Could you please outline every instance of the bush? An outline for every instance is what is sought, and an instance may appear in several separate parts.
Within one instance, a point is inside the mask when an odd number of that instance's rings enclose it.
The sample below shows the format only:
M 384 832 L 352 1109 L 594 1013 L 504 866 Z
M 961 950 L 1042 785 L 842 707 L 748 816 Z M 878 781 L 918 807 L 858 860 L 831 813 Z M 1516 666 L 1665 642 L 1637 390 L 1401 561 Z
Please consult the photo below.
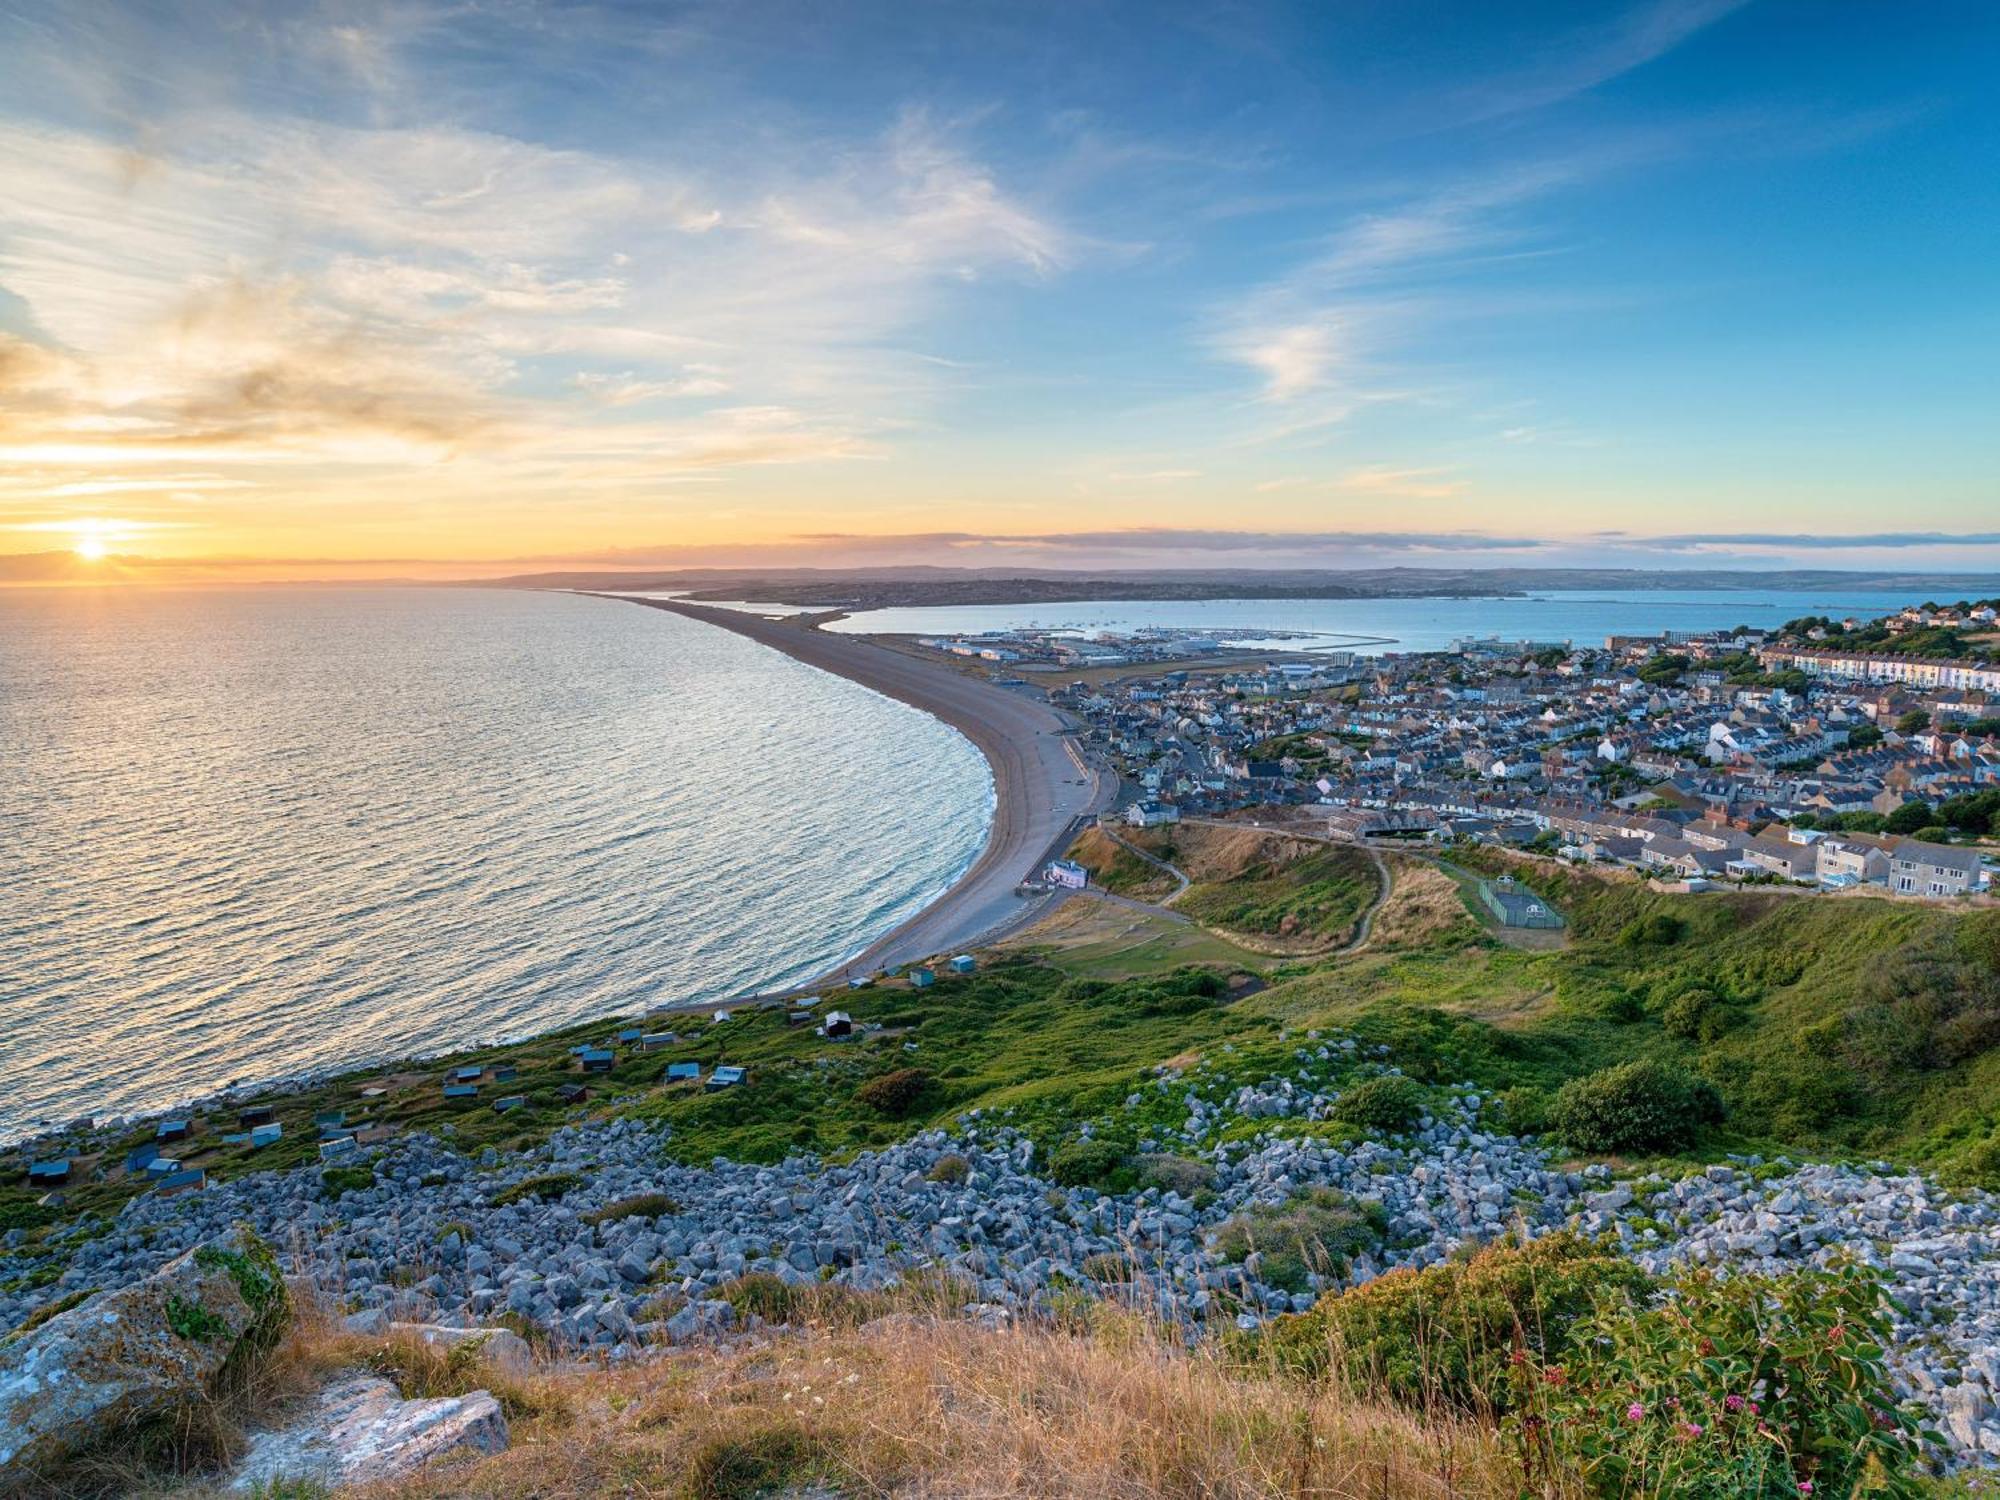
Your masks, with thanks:
M 557 1173 L 530 1177 L 495 1194 L 490 1201 L 492 1207 L 498 1208 L 529 1200 L 542 1200 L 561 1197 L 581 1186 L 583 1181 L 580 1175 L 572 1173 Z
M 1126 1164 L 1127 1153 L 1114 1143 L 1094 1138 L 1078 1137 L 1065 1143 L 1055 1151 L 1050 1161 L 1049 1174 L 1057 1184 L 1067 1187 L 1093 1187 L 1103 1185 Z
M 1329 1295 L 1308 1313 L 1274 1320 L 1266 1344 L 1284 1368 L 1315 1378 L 1337 1369 L 1363 1389 L 1380 1389 L 1396 1401 L 1424 1410 L 1442 1402 L 1466 1410 L 1503 1410 L 1511 1398 L 1508 1371 L 1515 1348 L 1559 1354 L 1572 1325 L 1608 1293 L 1643 1294 L 1653 1282 L 1631 1261 L 1564 1230 L 1527 1244 L 1495 1243 L 1464 1260 L 1420 1270 L 1400 1268 L 1344 1292 Z
M 964 1183 L 970 1175 L 970 1164 L 964 1156 L 954 1153 L 949 1153 L 938 1160 L 925 1175 L 927 1180 L 934 1183 L 956 1185 Z
M 1356 1202 L 1329 1188 L 1312 1188 L 1295 1195 L 1278 1207 L 1253 1207 L 1234 1216 L 1217 1229 L 1214 1248 L 1230 1262 L 1243 1262 L 1254 1252 L 1259 1260 L 1258 1280 L 1293 1293 L 1307 1291 L 1313 1274 L 1332 1277 L 1343 1273 L 1354 1255 L 1379 1245 L 1387 1221 L 1379 1202 Z
M 901 1068 L 867 1080 L 855 1091 L 856 1102 L 888 1118 L 901 1120 L 915 1110 L 931 1085 L 930 1075 L 920 1069 Z
M 1138 1157 L 1138 1184 L 1142 1188 L 1189 1197 L 1212 1187 L 1216 1176 L 1214 1167 L 1206 1162 L 1165 1153 L 1151 1153 Z
M 1524 1084 L 1507 1090 L 1498 1097 L 1498 1123 L 1508 1132 L 1515 1135 L 1537 1135 L 1546 1130 L 1551 1106 L 1550 1098 L 1544 1090 Z
M 1342 1092 L 1335 1105 L 1335 1116 L 1340 1120 L 1363 1129 L 1392 1133 L 1404 1132 L 1413 1127 L 1423 1112 L 1425 1095 L 1422 1087 L 1409 1078 L 1397 1075 L 1384 1075 L 1361 1082 Z
M 648 1192 L 621 1198 L 580 1216 L 583 1223 L 599 1225 L 634 1217 L 656 1218 L 680 1213 L 680 1205 L 668 1195 L 658 1192 Z
M 1630 923 L 1621 931 L 1619 939 L 1622 946 L 1630 947 L 1651 946 L 1671 946 L 1680 942 L 1687 932 L 1686 922 L 1671 913 L 1656 912 Z
M 373 1169 L 367 1166 L 330 1168 L 321 1173 L 322 1188 L 327 1197 L 337 1199 L 350 1192 L 364 1191 L 373 1187 L 376 1181 Z
M 1922 1492 L 1922 1436 L 1912 1411 L 1898 1405 L 1883 1351 L 1891 1328 L 1880 1273 L 1849 1264 L 1771 1277 L 1691 1269 L 1669 1283 L 1670 1299 L 1654 1308 L 1611 1296 L 1571 1327 L 1567 1348 L 1523 1361 L 1513 1370 L 1514 1410 L 1507 1423 L 1531 1489 L 1580 1478 L 1591 1495 L 1711 1495 L 1743 1500 L 1793 1500 L 1803 1494 L 1916 1496 Z
M 1574 1149 L 1587 1152 L 1674 1149 L 1688 1144 L 1702 1127 L 1721 1119 L 1721 1098 L 1711 1083 L 1677 1068 L 1652 1060 L 1640 1060 L 1600 1071 L 1565 1084 L 1556 1096 L 1548 1118 L 1551 1131 Z
M 1661 1025 L 1668 1035 L 1684 1040 L 1707 1042 L 1715 1040 L 1727 1029 L 1731 1018 L 1727 1007 L 1711 991 L 1693 988 L 1671 999 L 1661 1012 Z

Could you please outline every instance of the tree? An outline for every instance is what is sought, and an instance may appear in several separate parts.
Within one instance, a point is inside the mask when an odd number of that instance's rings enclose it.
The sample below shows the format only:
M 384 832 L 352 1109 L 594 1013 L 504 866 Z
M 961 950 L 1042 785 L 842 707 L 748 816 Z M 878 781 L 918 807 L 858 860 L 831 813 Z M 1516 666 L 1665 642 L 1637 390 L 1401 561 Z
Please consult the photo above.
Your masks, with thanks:
M 1931 720 L 1930 713 L 1921 709 L 1914 709 L 1899 715 L 1895 726 L 1899 732 L 1910 734 L 1919 732 L 1929 727 Z
M 1911 798 L 1886 817 L 1885 832 L 1899 835 L 1912 835 L 1932 821 L 1933 815 L 1929 804 L 1921 800 Z

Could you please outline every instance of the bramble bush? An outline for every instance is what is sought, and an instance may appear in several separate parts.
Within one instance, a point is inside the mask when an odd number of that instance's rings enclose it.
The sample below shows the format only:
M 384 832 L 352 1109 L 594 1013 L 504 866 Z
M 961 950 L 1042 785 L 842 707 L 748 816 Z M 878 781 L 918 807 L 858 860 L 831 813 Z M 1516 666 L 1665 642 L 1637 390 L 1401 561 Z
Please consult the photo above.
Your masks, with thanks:
M 1563 1349 L 1570 1327 L 1610 1294 L 1642 1294 L 1654 1284 L 1633 1262 L 1565 1230 L 1543 1236 L 1524 1245 L 1497 1241 L 1465 1259 L 1423 1269 L 1400 1268 L 1345 1291 L 1326 1296 L 1308 1313 L 1276 1319 L 1265 1337 L 1264 1351 L 1288 1371 L 1314 1378 L 1338 1372 L 1363 1391 L 1378 1391 L 1421 1411 L 1440 1406 L 1469 1411 L 1500 1411 L 1511 1398 L 1510 1359 L 1517 1348 L 1553 1356 Z
M 1127 1152 L 1117 1144 L 1096 1138 L 1077 1137 L 1057 1148 L 1050 1159 L 1049 1175 L 1058 1185 L 1066 1187 L 1101 1187 L 1126 1165 Z
M 1566 1349 L 1518 1353 L 1511 1364 L 1512 1410 L 1505 1423 L 1530 1489 L 1583 1487 L 1596 1496 L 1700 1496 L 1731 1500 L 1798 1500 L 1798 1496 L 1919 1496 L 1924 1445 L 1938 1440 L 1896 1399 L 1884 1356 L 1889 1313 L 1879 1273 L 1851 1262 L 1774 1277 L 1686 1270 L 1669 1283 L 1667 1301 L 1646 1307 L 1627 1297 L 1602 1297 L 1591 1314 L 1571 1327 Z
M 913 1068 L 899 1068 L 867 1080 L 858 1087 L 854 1095 L 855 1101 L 888 1118 L 901 1120 L 915 1110 L 930 1088 L 931 1080 L 929 1073 Z
M 1554 1099 L 1548 1119 L 1549 1130 L 1574 1149 L 1587 1152 L 1669 1149 L 1687 1145 L 1704 1126 L 1721 1120 L 1721 1097 L 1709 1081 L 1657 1060 L 1643 1059 L 1602 1070 L 1565 1084 Z

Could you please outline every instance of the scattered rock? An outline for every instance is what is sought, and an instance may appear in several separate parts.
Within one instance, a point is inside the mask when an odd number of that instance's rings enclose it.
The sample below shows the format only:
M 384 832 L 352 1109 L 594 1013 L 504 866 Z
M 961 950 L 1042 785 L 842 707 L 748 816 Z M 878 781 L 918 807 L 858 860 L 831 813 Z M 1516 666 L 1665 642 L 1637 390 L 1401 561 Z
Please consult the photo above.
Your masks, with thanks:
M 326 1388 L 297 1419 L 280 1429 L 256 1434 L 230 1481 L 230 1490 L 241 1493 L 272 1489 L 279 1481 L 311 1482 L 331 1488 L 392 1478 L 451 1455 L 498 1453 L 509 1445 L 507 1422 L 497 1400 L 483 1390 L 456 1397 L 404 1400 L 390 1381 L 373 1375 L 354 1375 Z

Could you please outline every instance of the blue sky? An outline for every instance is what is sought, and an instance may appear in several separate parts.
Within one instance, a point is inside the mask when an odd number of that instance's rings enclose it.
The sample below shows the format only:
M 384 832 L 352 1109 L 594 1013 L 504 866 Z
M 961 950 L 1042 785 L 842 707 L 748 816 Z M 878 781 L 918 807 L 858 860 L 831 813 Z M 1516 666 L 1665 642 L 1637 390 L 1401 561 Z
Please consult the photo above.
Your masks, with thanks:
M 1990 7 L 1656 0 L 1632 4 L 651 4 L 407 3 L 26 5 L 0 0 L 0 553 L 71 544 L 168 558 L 1033 562 L 1047 564 L 1464 562 L 1999 567 L 2000 143 L 1993 124 L 2000 18 Z

